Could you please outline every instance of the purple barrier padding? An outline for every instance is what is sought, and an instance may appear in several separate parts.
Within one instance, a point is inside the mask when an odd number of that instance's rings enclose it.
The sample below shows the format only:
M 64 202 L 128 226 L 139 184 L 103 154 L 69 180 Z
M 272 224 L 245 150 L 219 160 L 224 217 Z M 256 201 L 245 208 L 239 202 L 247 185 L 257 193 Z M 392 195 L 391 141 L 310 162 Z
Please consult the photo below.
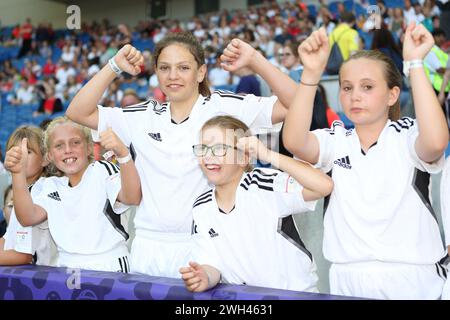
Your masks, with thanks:
M 209 291 L 201 293 L 192 293 L 186 290 L 181 279 L 129 274 L 83 270 L 79 270 L 78 287 L 75 280 L 76 275 L 64 268 L 59 268 L 40 266 L 25 265 L 13 267 L 0 267 L 0 300 L 325 300 L 350 299 L 347 297 L 273 289 L 240 285 L 228 285 L 222 284 Z

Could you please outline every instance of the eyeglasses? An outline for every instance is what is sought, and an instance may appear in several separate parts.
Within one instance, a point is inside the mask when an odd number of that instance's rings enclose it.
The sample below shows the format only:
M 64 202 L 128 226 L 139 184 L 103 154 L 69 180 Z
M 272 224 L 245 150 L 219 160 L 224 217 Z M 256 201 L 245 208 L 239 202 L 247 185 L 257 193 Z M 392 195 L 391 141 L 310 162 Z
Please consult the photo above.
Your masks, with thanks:
M 288 57 L 294 54 L 290 53 L 281 53 L 277 55 L 280 57 L 284 57 L 284 56 Z
M 236 150 L 239 148 L 224 144 L 218 144 L 210 146 L 209 146 L 202 144 L 192 145 L 193 151 L 195 156 L 200 157 L 206 156 L 208 152 L 209 149 L 211 149 L 212 155 L 215 156 L 222 157 L 226 155 L 229 148 L 230 149 L 231 148 Z

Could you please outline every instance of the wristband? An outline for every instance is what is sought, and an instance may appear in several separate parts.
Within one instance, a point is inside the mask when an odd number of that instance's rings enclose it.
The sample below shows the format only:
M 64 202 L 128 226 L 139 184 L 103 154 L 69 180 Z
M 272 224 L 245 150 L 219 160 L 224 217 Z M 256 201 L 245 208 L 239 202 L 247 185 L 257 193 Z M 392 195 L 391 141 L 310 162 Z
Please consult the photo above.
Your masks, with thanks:
M 121 158 L 117 157 L 116 158 L 117 162 L 120 164 L 124 164 L 130 161 L 131 159 L 132 161 L 132 158 L 129 152 L 127 155 L 127 156 Z
M 320 84 L 318 83 L 313 84 L 302 82 L 304 81 L 300 80 L 300 83 L 306 86 L 317 86 Z
M 115 75 L 119 75 L 123 72 L 122 71 L 118 66 L 115 61 L 113 56 L 113 58 L 109 59 L 108 62 L 109 65 L 113 72 L 117 74 Z
M 403 72 L 406 77 L 409 77 L 410 71 L 410 69 L 415 68 L 419 68 L 423 67 L 423 60 L 412 60 L 410 61 L 403 61 Z

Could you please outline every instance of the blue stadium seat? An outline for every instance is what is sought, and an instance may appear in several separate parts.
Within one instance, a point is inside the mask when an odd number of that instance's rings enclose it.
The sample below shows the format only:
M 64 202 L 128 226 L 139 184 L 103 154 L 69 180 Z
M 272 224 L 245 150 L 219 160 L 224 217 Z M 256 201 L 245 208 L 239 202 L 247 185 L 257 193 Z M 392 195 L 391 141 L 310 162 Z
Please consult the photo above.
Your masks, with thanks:
M 310 14 L 312 17 L 316 17 L 317 15 L 317 9 L 315 5 L 313 4 L 311 4 L 307 6 L 308 9 Z
M 352 11 L 353 13 L 354 7 L 354 1 L 352 0 L 346 0 L 343 2 L 345 9 L 348 11 Z

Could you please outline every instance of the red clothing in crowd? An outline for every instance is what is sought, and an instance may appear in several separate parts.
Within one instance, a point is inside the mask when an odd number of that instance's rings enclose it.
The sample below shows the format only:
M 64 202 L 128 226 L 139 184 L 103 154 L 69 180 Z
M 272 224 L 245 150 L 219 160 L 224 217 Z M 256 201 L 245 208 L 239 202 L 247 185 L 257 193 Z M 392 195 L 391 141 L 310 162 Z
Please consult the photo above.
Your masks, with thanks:
M 56 64 L 50 63 L 46 63 L 43 68 L 42 71 L 43 75 L 49 76 L 50 75 L 54 75 L 56 71 Z

